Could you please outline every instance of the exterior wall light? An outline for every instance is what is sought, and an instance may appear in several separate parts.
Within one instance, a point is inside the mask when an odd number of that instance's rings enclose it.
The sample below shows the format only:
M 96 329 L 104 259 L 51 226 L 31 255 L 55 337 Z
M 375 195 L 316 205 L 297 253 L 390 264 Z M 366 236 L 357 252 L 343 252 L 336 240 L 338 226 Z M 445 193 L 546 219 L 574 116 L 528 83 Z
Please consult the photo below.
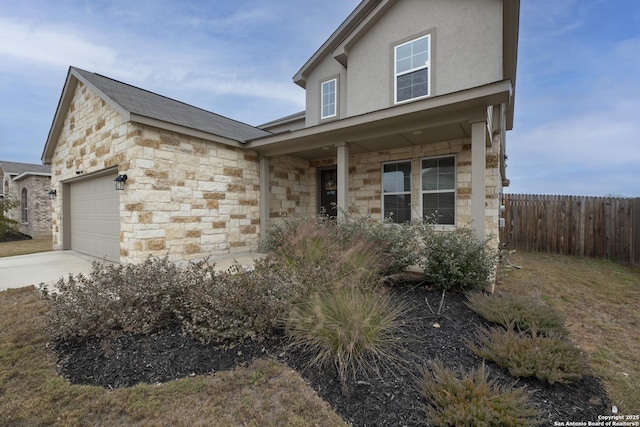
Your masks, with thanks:
M 114 179 L 115 185 L 115 189 L 118 190 L 124 190 L 125 188 L 125 184 L 128 178 L 126 174 L 120 174 Z
M 54 188 L 47 193 L 49 197 L 50 200 L 54 200 L 57 194 L 57 192 Z

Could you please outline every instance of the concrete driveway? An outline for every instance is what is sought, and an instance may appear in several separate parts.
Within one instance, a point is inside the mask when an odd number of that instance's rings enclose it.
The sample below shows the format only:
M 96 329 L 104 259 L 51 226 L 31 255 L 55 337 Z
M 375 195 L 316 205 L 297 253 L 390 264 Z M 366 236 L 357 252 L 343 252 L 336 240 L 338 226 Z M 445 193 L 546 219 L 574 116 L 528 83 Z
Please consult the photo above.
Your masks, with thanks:
M 50 284 L 57 282 L 62 277 L 66 278 L 71 274 L 76 275 L 80 273 L 87 275 L 91 270 L 92 261 L 101 261 L 103 260 L 71 251 L 53 251 L 39 253 L 0 258 L 0 291 L 12 288 L 16 288 L 43 283 Z M 218 270 L 225 270 L 236 262 L 246 266 L 252 266 L 255 260 L 264 256 L 264 254 L 254 253 L 243 253 L 232 255 L 228 255 L 210 259 Z
M 70 273 L 75 275 L 80 273 L 85 274 L 90 272 L 92 262 L 98 259 L 71 251 L 52 251 L 39 253 L 0 258 L 0 291 L 10 288 L 16 288 L 43 283 L 55 283 L 62 277 L 67 278 Z

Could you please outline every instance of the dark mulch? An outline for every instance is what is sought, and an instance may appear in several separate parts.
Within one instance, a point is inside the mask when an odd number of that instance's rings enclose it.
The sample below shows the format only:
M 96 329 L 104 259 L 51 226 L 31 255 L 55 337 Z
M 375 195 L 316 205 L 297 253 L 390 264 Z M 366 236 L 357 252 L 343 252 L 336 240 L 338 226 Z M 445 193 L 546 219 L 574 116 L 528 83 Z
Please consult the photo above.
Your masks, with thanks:
M 361 377 L 353 384 L 349 395 L 343 395 L 337 376 L 332 368 L 308 367 L 305 356 L 288 349 L 282 333 L 262 342 L 248 342 L 229 349 L 221 349 L 211 345 L 202 345 L 196 340 L 182 335 L 178 327 L 174 327 L 144 335 L 121 335 L 110 338 L 60 342 L 56 345 L 61 373 L 74 383 L 99 385 L 109 388 L 127 387 L 141 382 L 152 383 L 168 381 L 177 378 L 230 369 L 237 365 L 262 357 L 270 357 L 283 362 L 296 369 L 324 399 L 328 401 L 345 420 L 356 426 L 413 426 L 424 425 L 423 401 L 415 387 L 417 368 L 412 373 L 384 372 L 381 378 Z M 465 306 L 463 295 L 447 293 L 441 316 L 435 316 L 424 301 L 428 301 L 433 311 L 437 311 L 441 293 L 431 290 L 406 286 L 394 287 L 395 292 L 411 304 L 413 308 L 405 320 L 405 324 L 400 336 L 405 351 L 414 355 L 413 362 L 420 365 L 429 360 L 440 359 L 448 367 L 467 370 L 483 363 L 467 347 L 465 340 L 474 340 L 477 327 L 489 324 Z M 598 415 L 608 414 L 609 402 L 599 380 L 589 376 L 574 384 L 549 386 L 534 379 L 515 379 L 505 370 L 487 361 L 491 377 L 497 378 L 498 383 L 526 388 L 542 419 L 551 426 L 556 421 L 596 421 Z M 440 328 L 432 327 L 437 322 Z
M 30 240 L 33 238 L 32 237 L 19 232 L 10 230 L 4 234 L 0 235 L 0 242 L 8 242 L 26 240 Z

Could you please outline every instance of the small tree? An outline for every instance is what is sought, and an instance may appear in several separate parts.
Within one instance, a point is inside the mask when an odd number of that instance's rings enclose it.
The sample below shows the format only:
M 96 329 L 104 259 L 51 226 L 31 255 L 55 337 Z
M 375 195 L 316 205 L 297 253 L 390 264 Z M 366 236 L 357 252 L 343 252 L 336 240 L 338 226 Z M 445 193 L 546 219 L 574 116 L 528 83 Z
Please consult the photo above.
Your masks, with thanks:
M 3 236 L 13 229 L 18 222 L 9 217 L 8 214 L 12 209 L 18 206 L 18 201 L 7 196 L 3 197 L 5 198 L 0 198 L 0 237 Z

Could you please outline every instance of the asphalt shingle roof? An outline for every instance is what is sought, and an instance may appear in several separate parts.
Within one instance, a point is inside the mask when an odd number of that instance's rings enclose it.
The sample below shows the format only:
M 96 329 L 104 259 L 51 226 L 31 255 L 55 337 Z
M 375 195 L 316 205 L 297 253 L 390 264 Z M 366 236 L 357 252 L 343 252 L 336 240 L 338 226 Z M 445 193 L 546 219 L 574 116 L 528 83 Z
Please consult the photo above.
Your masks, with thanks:
M 167 97 L 97 74 L 73 67 L 72 69 L 127 111 L 134 114 L 204 132 L 241 142 L 245 142 L 252 139 L 270 135 L 271 133 L 257 128 Z
M 52 168 L 48 165 L 44 165 L 23 163 L 12 162 L 0 160 L 0 167 L 6 174 L 13 175 L 18 175 L 25 172 L 36 173 L 50 173 Z

